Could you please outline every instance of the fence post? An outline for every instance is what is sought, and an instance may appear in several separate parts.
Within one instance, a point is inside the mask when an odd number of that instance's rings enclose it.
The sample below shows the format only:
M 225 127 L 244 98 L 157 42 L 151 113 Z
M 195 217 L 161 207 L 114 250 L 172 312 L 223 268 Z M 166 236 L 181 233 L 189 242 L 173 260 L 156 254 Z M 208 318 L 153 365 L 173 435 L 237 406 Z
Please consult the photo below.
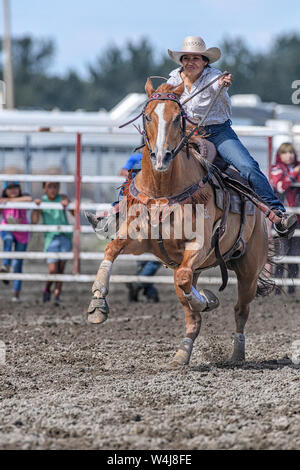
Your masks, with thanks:
M 28 135 L 26 135 L 25 140 L 25 173 L 27 174 L 31 174 L 32 172 L 32 165 L 31 145 L 31 137 Z M 30 194 L 31 194 L 31 184 L 30 182 L 26 182 L 25 185 L 25 191 Z
M 82 149 L 81 134 L 77 132 L 76 141 L 76 161 L 75 184 L 75 220 L 73 242 L 73 250 L 74 254 L 73 269 L 73 274 L 80 274 L 80 211 L 81 189 L 81 153 Z
M 271 169 L 272 163 L 273 145 L 273 138 L 274 137 L 270 136 L 268 138 L 268 178 L 270 182 L 271 176 Z

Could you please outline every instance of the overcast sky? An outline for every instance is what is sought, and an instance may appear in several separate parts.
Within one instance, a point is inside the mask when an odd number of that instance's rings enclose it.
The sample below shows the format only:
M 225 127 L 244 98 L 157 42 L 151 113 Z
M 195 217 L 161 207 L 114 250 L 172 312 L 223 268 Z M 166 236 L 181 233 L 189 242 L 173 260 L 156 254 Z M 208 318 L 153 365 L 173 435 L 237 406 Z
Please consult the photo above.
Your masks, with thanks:
M 243 36 L 253 49 L 266 49 L 275 35 L 282 32 L 295 31 L 300 32 L 300 0 L 294 0 L 214 0 L 192 0 L 186 1 L 168 0 L 11 0 L 11 19 L 13 35 L 18 36 L 28 33 L 37 37 L 54 38 L 57 48 L 56 56 L 52 71 L 62 74 L 72 67 L 81 73 L 85 71 L 85 64 L 92 61 L 110 44 L 121 46 L 128 40 L 137 40 L 143 36 L 149 38 L 158 53 L 165 52 L 168 48 L 180 50 L 183 38 L 188 35 L 199 35 L 203 37 L 208 47 L 220 45 L 223 38 L 228 37 Z M 1 10 L 0 34 L 3 29 L 2 7 Z

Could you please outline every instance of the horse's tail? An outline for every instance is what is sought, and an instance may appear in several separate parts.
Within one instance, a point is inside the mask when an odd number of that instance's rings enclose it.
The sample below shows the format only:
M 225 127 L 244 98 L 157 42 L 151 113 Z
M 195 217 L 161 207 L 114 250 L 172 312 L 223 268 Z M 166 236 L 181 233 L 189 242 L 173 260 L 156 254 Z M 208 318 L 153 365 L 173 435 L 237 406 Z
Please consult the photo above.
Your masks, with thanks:
M 258 279 L 257 289 L 256 296 L 267 296 L 271 294 L 275 290 L 276 286 L 275 281 L 271 279 L 272 274 L 272 267 L 277 265 L 274 259 L 275 255 L 276 257 L 276 252 L 278 252 L 277 247 L 277 243 L 281 243 L 279 239 L 273 240 L 275 239 L 269 239 L 268 247 L 268 251 L 267 262 L 264 267 Z M 283 291 L 282 287 L 276 287 L 280 290 Z

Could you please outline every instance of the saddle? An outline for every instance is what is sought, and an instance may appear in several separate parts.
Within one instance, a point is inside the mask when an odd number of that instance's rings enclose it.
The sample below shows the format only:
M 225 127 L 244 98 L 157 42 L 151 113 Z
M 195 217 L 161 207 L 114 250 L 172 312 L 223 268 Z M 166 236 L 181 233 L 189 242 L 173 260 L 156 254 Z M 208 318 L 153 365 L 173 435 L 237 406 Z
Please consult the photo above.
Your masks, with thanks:
M 196 157 L 202 165 L 204 163 L 200 160 L 207 159 L 209 163 L 207 175 L 198 183 L 193 184 L 182 193 L 173 197 L 156 199 L 155 203 L 170 206 L 175 203 L 185 203 L 195 201 L 193 198 L 197 195 L 201 198 L 205 196 L 201 190 L 208 181 L 214 191 L 215 201 L 217 207 L 223 211 L 221 217 L 215 224 L 212 235 L 211 248 L 206 258 L 207 260 L 214 251 L 216 260 L 214 264 L 207 267 L 196 270 L 197 273 L 215 266 L 220 266 L 222 278 L 222 284 L 218 291 L 224 290 L 228 281 L 228 269 L 233 269 L 233 262 L 245 254 L 245 242 L 243 238 L 243 232 L 247 215 L 253 216 L 255 212 L 255 206 L 259 207 L 264 213 L 268 213 L 272 212 L 250 187 L 246 179 L 240 176 L 239 172 L 229 167 L 228 165 L 217 152 L 214 145 L 209 141 L 202 139 L 198 139 L 190 143 L 196 151 Z M 229 212 L 240 214 L 240 225 L 237 238 L 230 250 L 226 253 L 222 255 L 219 248 L 220 242 L 226 231 L 227 220 Z M 147 207 L 150 198 L 141 191 L 136 188 L 134 178 L 128 180 L 124 189 L 124 195 L 126 195 L 128 200 L 137 200 Z M 176 269 L 180 265 L 170 258 L 164 246 L 163 239 L 161 233 L 157 241 L 159 248 L 167 266 Z M 197 201 L 206 204 L 205 198 Z M 158 224 L 160 215 L 158 215 Z

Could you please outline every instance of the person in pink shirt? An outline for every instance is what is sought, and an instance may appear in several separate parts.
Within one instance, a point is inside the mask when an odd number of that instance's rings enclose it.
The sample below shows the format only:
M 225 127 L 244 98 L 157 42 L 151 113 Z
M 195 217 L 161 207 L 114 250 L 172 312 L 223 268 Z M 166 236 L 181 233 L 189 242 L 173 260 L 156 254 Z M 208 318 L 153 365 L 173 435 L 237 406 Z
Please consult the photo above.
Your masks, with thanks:
M 11 252 L 14 246 L 15 251 L 23 252 L 26 251 L 29 238 L 29 232 L 19 232 L 1 231 L 1 237 L 3 241 L 3 251 Z M 13 181 L 4 183 L 2 196 L 0 199 L 0 204 L 5 204 L 9 202 L 31 202 L 32 200 L 31 195 L 22 195 L 21 187 L 19 182 Z M 1 225 L 12 224 L 28 224 L 27 215 L 26 216 L 27 211 L 25 209 L 5 208 L 0 210 L 2 214 L 2 218 Z M 11 264 L 12 264 L 14 273 L 21 273 L 22 271 L 23 259 L 16 259 L 12 260 L 8 258 L 3 260 L 3 264 L 0 270 L 3 273 L 9 273 Z M 20 300 L 20 293 L 22 284 L 20 280 L 15 280 L 13 284 L 13 294 L 12 301 L 16 302 Z M 4 284 L 9 284 L 9 280 L 4 280 Z
M 294 185 L 296 183 L 300 183 L 300 162 L 297 157 L 296 151 L 292 144 L 288 142 L 284 142 L 280 146 L 277 151 L 275 164 L 271 167 L 271 183 L 278 198 L 286 205 L 290 207 L 300 207 L 300 188 Z M 291 238 L 281 238 L 280 244 L 277 248 L 277 255 L 282 256 L 299 256 L 300 252 L 300 237 L 294 236 Z M 298 278 L 299 268 L 298 264 L 291 263 L 287 265 L 289 278 Z M 282 278 L 284 273 L 284 264 L 277 264 L 275 271 L 275 277 Z M 295 294 L 295 286 L 288 286 L 288 294 Z M 298 214 L 297 219 L 298 219 L 297 228 L 300 229 L 300 214 Z M 279 294 L 282 293 L 278 288 L 274 293 Z

